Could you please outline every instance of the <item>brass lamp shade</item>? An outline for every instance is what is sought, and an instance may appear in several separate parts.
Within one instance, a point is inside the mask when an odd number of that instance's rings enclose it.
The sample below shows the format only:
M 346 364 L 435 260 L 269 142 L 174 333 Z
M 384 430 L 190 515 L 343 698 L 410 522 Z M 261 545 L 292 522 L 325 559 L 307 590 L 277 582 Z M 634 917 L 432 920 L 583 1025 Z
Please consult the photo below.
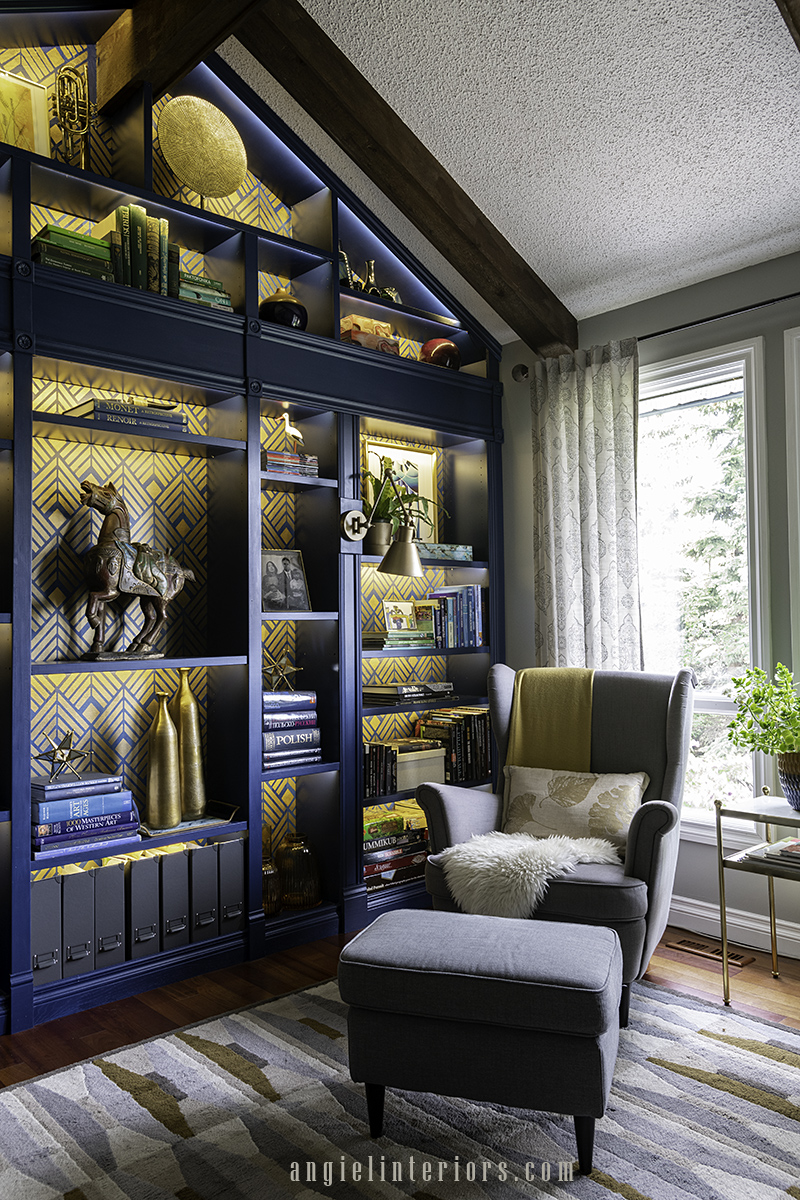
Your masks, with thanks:
M 398 530 L 390 547 L 377 569 L 380 572 L 392 575 L 419 577 L 423 575 L 423 570 L 418 550 L 413 541 L 416 531 L 413 525 L 401 525 Z

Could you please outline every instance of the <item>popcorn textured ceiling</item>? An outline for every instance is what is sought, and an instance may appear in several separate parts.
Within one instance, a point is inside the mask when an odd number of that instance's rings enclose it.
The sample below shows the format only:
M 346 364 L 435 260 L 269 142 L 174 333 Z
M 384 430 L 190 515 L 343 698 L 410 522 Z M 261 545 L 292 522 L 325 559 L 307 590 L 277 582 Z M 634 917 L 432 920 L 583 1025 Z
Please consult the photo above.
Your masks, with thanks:
M 800 55 L 773 0 L 567 0 L 438 0 L 433 4 L 409 0 L 301 0 L 306 9 L 535 270 L 579 319 L 800 249 Z

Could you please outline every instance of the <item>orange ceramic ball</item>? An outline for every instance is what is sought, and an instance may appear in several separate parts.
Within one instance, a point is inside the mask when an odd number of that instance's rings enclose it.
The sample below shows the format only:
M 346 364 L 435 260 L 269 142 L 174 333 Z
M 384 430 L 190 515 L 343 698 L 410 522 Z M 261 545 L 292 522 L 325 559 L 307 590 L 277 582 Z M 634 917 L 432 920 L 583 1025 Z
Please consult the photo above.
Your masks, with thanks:
M 461 359 L 458 347 L 452 340 L 444 338 L 438 338 L 430 340 L 423 345 L 420 352 L 419 360 L 459 371 Z

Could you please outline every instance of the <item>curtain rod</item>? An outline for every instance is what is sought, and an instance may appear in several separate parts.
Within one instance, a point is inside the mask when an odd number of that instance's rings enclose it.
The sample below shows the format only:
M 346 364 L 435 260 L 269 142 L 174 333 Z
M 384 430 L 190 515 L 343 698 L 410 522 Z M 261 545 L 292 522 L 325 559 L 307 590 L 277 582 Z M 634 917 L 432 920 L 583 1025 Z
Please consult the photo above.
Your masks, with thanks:
M 687 329 L 697 327 L 735 315 L 753 311 L 769 306 L 800 297 L 800 292 L 796 292 L 787 295 L 732 310 L 712 316 L 689 322 L 659 331 L 643 335 L 637 338 L 639 342 L 666 335 Z

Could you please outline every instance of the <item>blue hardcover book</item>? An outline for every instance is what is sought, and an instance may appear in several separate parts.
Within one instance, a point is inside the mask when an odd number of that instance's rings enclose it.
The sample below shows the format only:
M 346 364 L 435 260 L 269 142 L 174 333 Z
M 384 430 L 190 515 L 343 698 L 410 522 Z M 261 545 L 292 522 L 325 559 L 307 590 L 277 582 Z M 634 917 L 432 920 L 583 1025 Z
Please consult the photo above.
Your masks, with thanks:
M 32 823 L 40 824 L 132 810 L 132 794 L 129 789 L 116 792 L 72 797 L 61 800 L 48 800 L 32 804 Z
M 45 849 L 32 851 L 33 860 L 39 860 L 63 855 L 68 852 L 79 854 L 87 850 L 93 852 L 97 851 L 97 857 L 107 857 L 106 851 L 115 854 L 140 845 L 142 840 L 140 833 L 114 839 L 110 838 L 93 841 L 85 845 L 78 842 L 67 842 L 62 844 L 49 846 Z
M 315 691 L 263 691 L 262 696 L 262 709 L 267 710 L 277 710 L 281 711 L 312 708 L 316 708 L 317 698 Z
M 69 833 L 58 833 L 50 835 L 33 837 L 32 841 L 35 848 L 48 848 L 54 845 L 61 845 L 65 847 L 74 845 L 79 847 L 85 844 L 93 844 L 99 840 L 115 840 L 121 837 L 126 837 L 138 831 L 139 827 L 138 821 L 133 819 L 118 827 L 96 831 L 79 830 Z
M 262 733 L 262 748 L 264 752 L 276 752 L 282 750 L 320 746 L 321 736 L 319 728 L 309 728 L 307 729 L 280 731 Z
M 263 711 L 263 730 L 279 730 L 306 727 L 315 727 L 317 723 L 317 715 L 315 709 L 299 709 L 284 711 Z
M 51 782 L 48 776 L 36 776 L 31 781 L 32 797 L 37 800 L 64 798 L 74 795 L 84 795 L 101 792 L 108 793 L 121 790 L 123 779 L 122 775 L 109 775 L 96 772 L 82 772 L 79 777 L 72 775 L 64 775 Z
M 107 830 L 112 831 L 115 826 L 123 825 L 129 822 L 132 816 L 129 809 L 121 812 L 55 822 L 32 825 L 32 836 L 39 837 L 62 834 L 71 834 L 76 832 L 91 833 L 97 830 Z

